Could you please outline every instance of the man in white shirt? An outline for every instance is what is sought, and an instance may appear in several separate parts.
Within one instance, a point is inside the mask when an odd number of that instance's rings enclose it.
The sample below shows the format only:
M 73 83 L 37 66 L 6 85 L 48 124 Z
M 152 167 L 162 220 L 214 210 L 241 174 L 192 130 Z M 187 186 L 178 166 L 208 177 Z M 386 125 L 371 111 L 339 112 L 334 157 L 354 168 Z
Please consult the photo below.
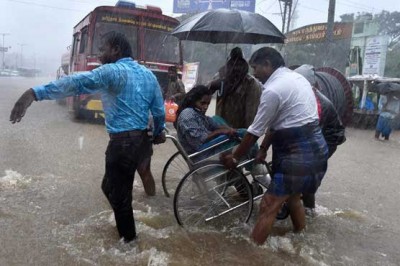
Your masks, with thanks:
M 271 143 L 273 148 L 272 167 L 272 179 L 267 191 L 262 200 L 258 219 L 252 233 L 253 240 L 258 244 L 264 243 L 271 230 L 277 214 L 283 203 L 287 201 L 295 233 L 305 228 L 305 214 L 301 199 L 301 193 L 315 193 L 321 182 L 327 167 L 328 149 L 319 127 L 317 104 L 314 93 L 310 84 L 304 77 L 285 67 L 284 61 L 279 52 L 272 48 L 264 47 L 254 53 L 249 62 L 254 71 L 254 76 L 261 81 L 264 87 L 256 116 L 238 148 L 231 154 L 221 156 L 221 160 L 227 168 L 235 168 L 239 160 L 261 136 L 265 134 L 264 138 L 257 156 L 257 160 L 265 160 L 267 151 Z

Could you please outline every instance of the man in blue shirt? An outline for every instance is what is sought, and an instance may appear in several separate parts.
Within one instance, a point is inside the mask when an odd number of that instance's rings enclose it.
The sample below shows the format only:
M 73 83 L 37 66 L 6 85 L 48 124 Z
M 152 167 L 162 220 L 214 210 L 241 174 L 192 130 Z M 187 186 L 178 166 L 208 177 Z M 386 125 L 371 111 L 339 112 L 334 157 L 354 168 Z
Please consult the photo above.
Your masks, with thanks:
M 132 59 L 130 44 L 122 34 L 112 33 L 107 36 L 101 51 L 100 61 L 104 64 L 91 71 L 65 77 L 45 85 L 35 87 L 25 91 L 13 108 L 10 117 L 12 123 L 19 122 L 33 101 L 60 99 L 74 95 L 100 93 L 102 100 L 106 127 L 110 137 L 106 153 L 106 169 L 102 185 L 103 191 L 113 209 L 119 234 L 127 242 L 131 241 L 136 238 L 136 232 L 132 206 L 132 194 L 134 174 L 142 160 L 151 155 L 151 139 L 147 133 L 149 110 L 153 117 L 154 125 L 153 134 L 154 138 L 153 143 L 157 144 L 165 142 L 165 136 L 162 131 L 165 124 L 165 116 L 163 99 L 160 87 L 157 80 L 150 70 L 139 64 Z

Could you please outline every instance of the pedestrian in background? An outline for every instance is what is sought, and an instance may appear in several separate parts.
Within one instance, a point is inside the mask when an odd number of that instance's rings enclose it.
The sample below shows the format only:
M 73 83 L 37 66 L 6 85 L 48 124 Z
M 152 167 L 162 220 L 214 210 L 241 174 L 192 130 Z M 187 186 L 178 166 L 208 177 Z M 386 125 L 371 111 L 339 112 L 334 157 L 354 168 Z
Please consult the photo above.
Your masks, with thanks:
M 168 74 L 169 80 L 167 90 L 165 94 L 165 99 L 167 100 L 171 100 L 175 102 L 179 105 L 183 99 L 185 95 L 185 87 L 182 81 L 178 76 L 177 70 L 176 66 L 170 66 L 168 69 Z
M 390 135 L 395 124 L 396 118 L 398 118 L 400 111 L 400 93 L 388 93 L 385 98 L 381 96 L 380 103 L 382 106 L 378 119 L 376 127 L 375 135 L 375 139 L 379 140 L 381 135 L 385 140 L 389 140 Z

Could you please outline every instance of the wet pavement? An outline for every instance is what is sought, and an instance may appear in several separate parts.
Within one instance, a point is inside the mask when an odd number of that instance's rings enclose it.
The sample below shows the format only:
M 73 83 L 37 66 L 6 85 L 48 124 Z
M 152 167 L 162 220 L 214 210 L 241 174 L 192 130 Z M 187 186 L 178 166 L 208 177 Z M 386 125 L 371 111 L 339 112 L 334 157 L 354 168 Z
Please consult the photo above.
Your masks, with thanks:
M 307 230 L 301 234 L 292 234 L 290 219 L 276 223 L 273 233 L 264 246 L 255 246 L 249 239 L 249 233 L 254 222 L 256 211 L 248 224 L 216 229 L 183 229 L 176 224 L 173 213 L 172 200 L 163 195 L 161 187 L 161 174 L 164 164 L 176 150 L 171 142 L 155 147 L 152 168 L 156 178 L 157 192 L 156 197 L 146 197 L 139 177 L 135 179 L 134 198 L 134 213 L 137 220 L 138 240 L 131 244 L 124 244 L 119 241 L 112 212 L 100 188 L 104 167 L 104 153 L 109 139 L 102 124 L 75 122 L 65 107 L 50 101 L 32 104 L 21 123 L 12 126 L 8 119 L 12 106 L 25 89 L 47 79 L 11 78 L 0 78 L 0 118 L 1 122 L 0 139 L 0 251 L 0 265 L 283 265 L 400 265 L 398 249 L 400 238 L 398 203 L 400 199 L 400 131 L 394 132 L 389 141 L 377 141 L 373 139 L 374 132 L 350 128 L 347 131 L 347 140 L 329 161 L 329 170 L 317 194 L 317 217 L 307 219 Z

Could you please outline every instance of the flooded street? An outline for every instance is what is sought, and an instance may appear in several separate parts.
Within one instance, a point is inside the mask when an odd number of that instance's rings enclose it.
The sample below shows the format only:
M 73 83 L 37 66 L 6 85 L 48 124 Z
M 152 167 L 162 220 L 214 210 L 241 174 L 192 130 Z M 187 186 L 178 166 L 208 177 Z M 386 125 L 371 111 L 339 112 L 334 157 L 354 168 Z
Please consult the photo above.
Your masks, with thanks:
M 330 160 L 327 174 L 317 194 L 317 215 L 313 218 L 307 218 L 307 230 L 301 234 L 292 234 L 290 219 L 277 222 L 272 235 L 263 246 L 256 246 L 249 240 L 249 233 L 254 223 L 258 207 L 258 202 L 249 224 L 219 229 L 186 230 L 178 226 L 174 217 L 172 199 L 164 196 L 161 186 L 161 175 L 164 164 L 176 150 L 171 141 L 155 147 L 152 168 L 156 180 L 157 192 L 156 197 L 146 197 L 140 178 L 136 177 L 134 187 L 134 214 L 137 221 L 138 240 L 130 244 L 125 244 L 119 241 L 112 212 L 100 188 L 104 170 L 104 153 L 109 139 L 103 124 L 75 122 L 68 113 L 67 108 L 52 101 L 33 103 L 21 123 L 13 125 L 8 121 L 10 112 L 16 100 L 28 87 L 46 82 L 46 79 L 12 78 L 2 77 L 0 81 L 0 118 L 1 122 L 0 139 L 0 246 L 0 265 L 400 265 L 398 247 L 400 240 L 400 213 L 397 207 L 400 200 L 400 131 L 395 131 L 388 142 L 374 140 L 372 131 L 348 128 L 346 141 Z

